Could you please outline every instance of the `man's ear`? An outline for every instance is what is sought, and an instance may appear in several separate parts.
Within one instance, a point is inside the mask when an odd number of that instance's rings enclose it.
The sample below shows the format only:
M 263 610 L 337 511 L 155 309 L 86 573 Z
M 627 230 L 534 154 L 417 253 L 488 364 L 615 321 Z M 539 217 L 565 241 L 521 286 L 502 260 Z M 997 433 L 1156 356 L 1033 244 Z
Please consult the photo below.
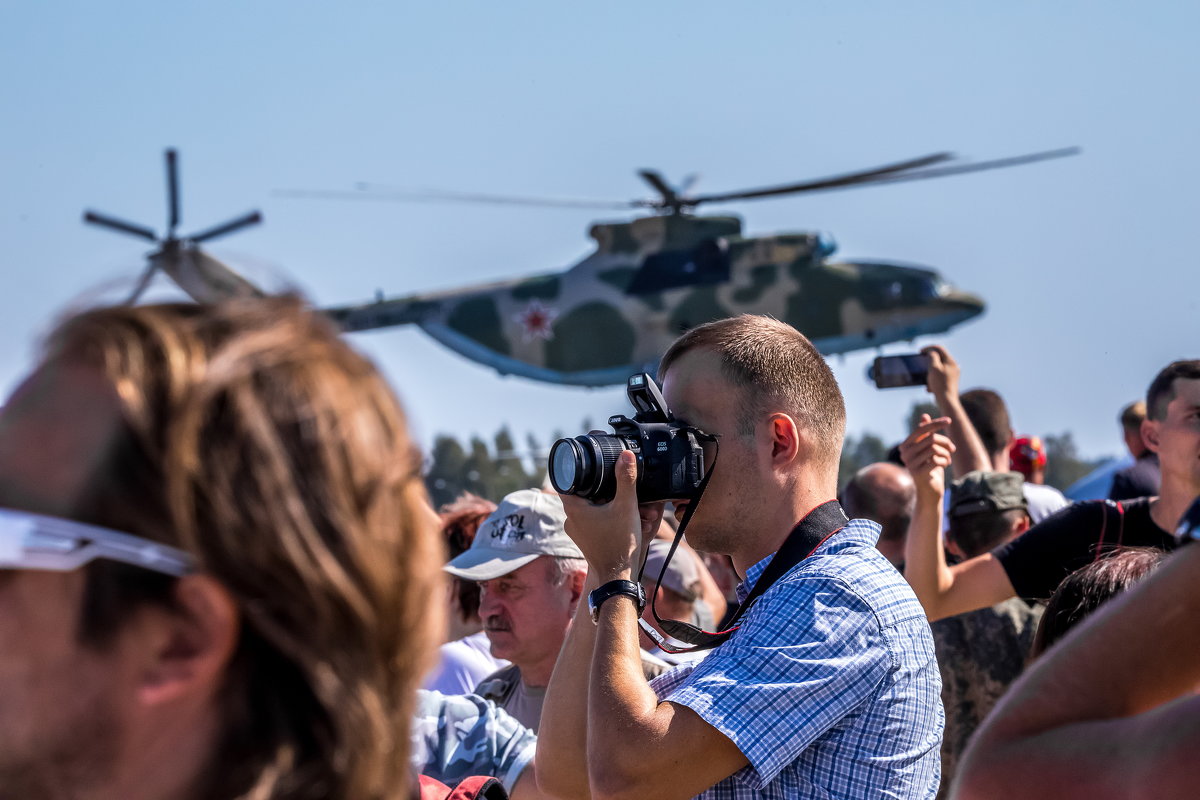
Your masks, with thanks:
M 1014 522 L 1012 530 L 1012 537 L 1018 536 L 1028 530 L 1031 526 L 1031 517 L 1026 513 Z
M 1144 445 L 1150 450 L 1155 453 L 1159 453 L 1159 422 L 1146 417 L 1141 424 L 1141 435 Z
M 773 464 L 782 464 L 790 462 L 802 456 L 808 443 L 806 438 L 792 417 L 781 412 L 776 412 L 769 416 L 766 423 L 769 440 L 771 448 L 769 455 Z
M 179 579 L 174 590 L 174 607 L 147 609 L 142 624 L 150 630 L 152 646 L 139 679 L 138 696 L 143 705 L 152 706 L 172 703 L 189 696 L 212 693 L 221 684 L 224 673 L 234 655 L 240 632 L 240 621 L 236 603 L 229 591 L 217 581 L 207 575 L 190 575 Z

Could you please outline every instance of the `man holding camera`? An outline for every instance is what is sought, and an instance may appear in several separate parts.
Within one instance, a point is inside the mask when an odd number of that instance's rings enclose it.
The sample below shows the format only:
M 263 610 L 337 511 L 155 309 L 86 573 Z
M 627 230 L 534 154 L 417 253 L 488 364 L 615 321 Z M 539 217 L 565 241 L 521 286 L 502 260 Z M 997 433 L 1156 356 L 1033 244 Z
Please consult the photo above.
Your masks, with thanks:
M 788 325 L 764 317 L 744 316 L 698 326 L 679 339 L 662 359 L 663 394 L 678 423 L 717 437 L 719 448 L 700 491 L 675 500 L 678 509 L 696 506 L 685 518 L 690 543 L 700 550 L 729 554 L 745 580 L 738 594 L 746 606 L 737 628 L 703 661 L 678 667 L 648 684 L 639 667 L 637 566 L 662 514 L 661 503 L 637 505 L 638 460 L 624 451 L 615 465 L 616 499 L 598 506 L 578 497 L 564 497 L 568 531 L 589 561 L 590 613 L 582 604 L 549 683 L 537 760 L 539 784 L 551 794 L 569 797 L 897 797 L 931 797 L 938 783 L 942 714 L 938 673 L 930 630 L 909 587 L 874 546 L 879 527 L 868 521 L 847 521 L 834 499 L 844 424 L 844 403 L 831 371 L 810 342 Z

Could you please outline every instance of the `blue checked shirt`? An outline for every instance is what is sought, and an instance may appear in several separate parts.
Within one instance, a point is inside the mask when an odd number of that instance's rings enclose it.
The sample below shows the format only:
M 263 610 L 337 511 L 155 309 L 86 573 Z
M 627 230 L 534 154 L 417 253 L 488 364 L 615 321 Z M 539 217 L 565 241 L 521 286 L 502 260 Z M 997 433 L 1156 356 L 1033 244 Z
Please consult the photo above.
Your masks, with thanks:
M 880 527 L 868 520 L 854 520 L 769 588 L 743 617 L 739 631 L 702 661 L 678 667 L 651 682 L 660 699 L 689 707 L 738 746 L 750 764 L 701 794 L 700 798 L 822 798 L 934 798 L 940 779 L 940 748 L 944 719 L 939 672 L 932 637 L 923 609 L 902 576 L 874 547 Z M 769 563 L 769 557 L 750 568 L 738 594 L 742 600 Z

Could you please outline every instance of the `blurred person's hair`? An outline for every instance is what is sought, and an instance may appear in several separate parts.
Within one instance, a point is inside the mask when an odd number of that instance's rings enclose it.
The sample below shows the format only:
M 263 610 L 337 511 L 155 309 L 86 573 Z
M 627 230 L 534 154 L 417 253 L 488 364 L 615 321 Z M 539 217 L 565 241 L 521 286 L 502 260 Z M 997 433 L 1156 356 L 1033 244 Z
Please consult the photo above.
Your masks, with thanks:
M 1104 603 L 1127 590 L 1158 567 L 1168 554 L 1156 548 L 1122 548 L 1102 557 L 1096 561 L 1071 573 L 1062 581 L 1049 600 L 1038 627 L 1032 647 L 1031 658 L 1039 656 Z
M 1119 419 L 1123 429 L 1132 433 L 1136 433 L 1140 432 L 1141 424 L 1146 418 L 1147 414 L 1146 411 L 1147 407 L 1144 401 L 1138 400 L 1122 409 Z
M 239 639 L 217 698 L 221 729 L 202 796 L 279 800 L 405 797 L 413 782 L 407 758 L 415 688 L 432 652 L 438 618 L 427 611 L 440 578 L 441 548 L 420 475 L 421 461 L 396 398 L 371 363 L 348 347 L 329 320 L 305 308 L 297 297 L 230 301 L 214 306 L 180 304 L 99 308 L 65 320 L 48 339 L 42 362 L 83 363 L 101 369 L 119 397 L 122 416 L 117 442 L 71 515 L 80 521 L 122 530 L 185 550 L 235 597 L 240 615 Z M 101 559 L 87 566 L 80 636 L 87 646 L 110 647 L 134 607 L 144 604 L 172 605 L 173 579 Z
M 1177 379 L 1200 380 L 1200 360 L 1181 360 L 1173 362 L 1159 372 L 1149 386 L 1146 399 L 1146 414 L 1151 420 L 1160 421 L 1165 419 L 1168 405 L 1175 398 L 1175 388 L 1174 384 Z
M 960 400 L 966 415 L 977 432 L 989 456 L 993 456 L 1004 451 L 1008 444 L 1011 434 L 1011 423 L 1007 407 L 998 393 L 991 389 L 979 388 L 962 393 Z
M 947 534 L 950 539 L 967 559 L 989 552 L 1012 537 L 1014 527 L 1023 519 L 1029 518 L 1026 510 L 1014 508 L 1002 511 L 980 513 L 950 518 Z
M 845 427 L 845 405 L 839 386 L 828 364 L 808 339 L 791 326 L 769 317 L 745 314 L 711 322 L 690 329 L 677 339 L 662 357 L 658 370 L 660 380 L 678 359 L 692 350 L 708 349 L 720 358 L 723 376 L 740 390 L 741 415 L 738 435 L 750 436 L 760 416 L 774 406 L 792 415 L 800 427 L 816 435 L 816 452 L 826 464 L 838 464 L 842 447 Z
M 447 558 L 453 559 L 470 548 L 480 524 L 498 507 L 494 502 L 465 491 L 452 502 L 444 505 L 438 510 L 447 546 Z M 480 590 L 477 583 L 451 576 L 463 623 L 477 618 L 480 599 Z

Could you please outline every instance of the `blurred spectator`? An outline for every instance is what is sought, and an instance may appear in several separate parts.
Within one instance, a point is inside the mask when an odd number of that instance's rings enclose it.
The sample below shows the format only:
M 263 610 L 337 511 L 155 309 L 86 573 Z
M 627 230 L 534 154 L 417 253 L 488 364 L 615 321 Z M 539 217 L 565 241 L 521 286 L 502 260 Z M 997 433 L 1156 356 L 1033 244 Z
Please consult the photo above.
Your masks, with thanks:
M 917 525 L 910 529 L 904 573 L 932 620 L 991 605 L 1013 596 L 1047 599 L 1068 574 L 1094 560 L 1098 554 L 1122 547 L 1139 546 L 1170 550 L 1177 545 L 1172 531 L 1193 499 L 1200 494 L 1200 431 L 1195 421 L 1200 409 L 1200 361 L 1176 361 L 1161 370 L 1147 391 L 1148 418 L 1141 429 L 1147 446 L 1158 453 L 1162 470 L 1161 495 L 1122 503 L 1103 501 L 1076 504 L 1033 526 L 1027 533 L 991 552 L 948 567 L 938 536 L 918 533 Z M 927 435 L 951 444 L 941 432 L 950 422 L 942 418 L 924 423 L 910 440 Z
M 451 576 L 447 585 L 449 606 L 447 642 L 441 645 L 438 652 L 438 663 L 425 681 L 425 688 L 449 695 L 469 693 L 482 679 L 509 663 L 492 656 L 488 639 L 478 612 L 480 593 L 477 583 Z M 469 493 L 465 493 L 452 503 L 443 506 L 439 511 L 450 560 L 470 549 L 479 525 L 497 508 L 494 503 Z
M 1032 657 L 1039 656 L 1104 603 L 1127 590 L 1158 567 L 1166 556 L 1165 551 L 1149 548 L 1127 548 L 1109 554 L 1073 572 L 1065 578 L 1048 601 L 1030 652 Z
M 1022 436 L 1015 439 L 1009 449 L 1010 469 L 1023 475 L 1026 484 L 1045 485 L 1045 471 L 1047 463 L 1047 455 L 1045 446 L 1042 439 L 1036 436 Z
M 1123 409 L 1120 418 L 1124 441 L 1130 454 L 1135 460 L 1134 464 L 1119 471 L 1114 475 L 1109 494 L 1109 499 L 1118 501 L 1157 495 L 1159 491 L 1161 480 L 1161 472 L 1157 454 L 1148 448 L 1142 438 L 1142 426 L 1146 418 L 1146 404 L 1139 400 Z
M 420 474 L 421 461 L 396 398 L 373 366 L 350 348 L 331 323 L 290 297 L 222 303 L 126 306 L 91 310 L 64 320 L 52 335 L 37 367 L 15 392 L 0 416 L 0 600 L 1 780 L 5 796 L 17 798 L 229 798 L 395 800 L 408 797 L 414 782 L 409 758 L 414 692 L 432 652 L 443 611 L 426 603 L 441 592 L 437 527 Z
M 1031 646 L 1042 608 L 1013 597 L 988 608 L 939 620 L 931 624 L 942 682 L 942 700 L 946 716 L 942 750 L 942 787 L 939 797 L 945 795 L 964 747 L 979 723 L 1022 670 Z M 960 559 L 979 556 L 1025 532 L 1030 522 L 1020 474 L 1014 472 L 974 471 L 953 483 L 950 495 L 947 547 Z M 944 468 L 950 462 L 951 444 L 948 437 L 928 433 L 931 420 L 925 415 L 921 427 L 900 446 L 915 482 L 917 495 L 911 536 L 935 540 L 942 527 Z
M 482 591 L 479 610 L 493 655 L 513 663 L 483 679 L 474 692 L 497 704 L 527 727 L 537 732 L 546 688 L 576 606 L 580 600 L 587 568 L 581 553 L 564 531 L 565 515 L 559 496 L 530 489 L 510 493 L 481 525 L 470 548 L 452 560 L 444 569 L 456 577 L 479 582 Z M 654 675 L 665 670 L 666 664 L 646 654 L 647 670 Z
M 642 584 L 648 601 L 641 617 L 660 634 L 667 635 L 655 620 L 652 611 L 664 619 L 680 620 L 710 631 L 715 630 L 715 621 L 711 612 L 702 598 L 700 573 L 705 567 L 693 553 L 681 549 L 667 562 L 670 543 L 655 539 L 648 547 L 642 579 Z M 701 660 L 709 651 L 678 654 L 665 653 L 645 632 L 639 634 L 642 648 L 653 656 L 673 665 L 679 663 Z M 657 583 L 662 572 L 661 584 Z
M 1036 660 L 1006 695 L 978 731 L 963 757 L 953 795 L 960 800 L 985 800 L 1010 797 L 1025 800 L 1074 800 L 1196 797 L 1200 770 L 1193 756 L 1200 746 L 1200 696 L 1196 696 L 1200 680 L 1200 627 L 1192 623 L 1200 616 L 1200 547 L 1193 543 L 1171 556 L 1154 573 L 1089 618 Z M 1160 439 L 1165 497 L 1175 470 Z M 1200 395 L 1191 395 L 1193 413 L 1200 404 Z M 1151 401 L 1151 420 L 1157 416 Z
M 875 521 L 882 527 L 876 547 L 893 565 L 899 566 L 903 564 L 905 541 L 916 501 L 916 490 L 911 476 L 903 467 L 889 462 L 878 462 L 864 467 L 853 475 L 841 492 L 840 502 L 848 518 L 863 518 Z

